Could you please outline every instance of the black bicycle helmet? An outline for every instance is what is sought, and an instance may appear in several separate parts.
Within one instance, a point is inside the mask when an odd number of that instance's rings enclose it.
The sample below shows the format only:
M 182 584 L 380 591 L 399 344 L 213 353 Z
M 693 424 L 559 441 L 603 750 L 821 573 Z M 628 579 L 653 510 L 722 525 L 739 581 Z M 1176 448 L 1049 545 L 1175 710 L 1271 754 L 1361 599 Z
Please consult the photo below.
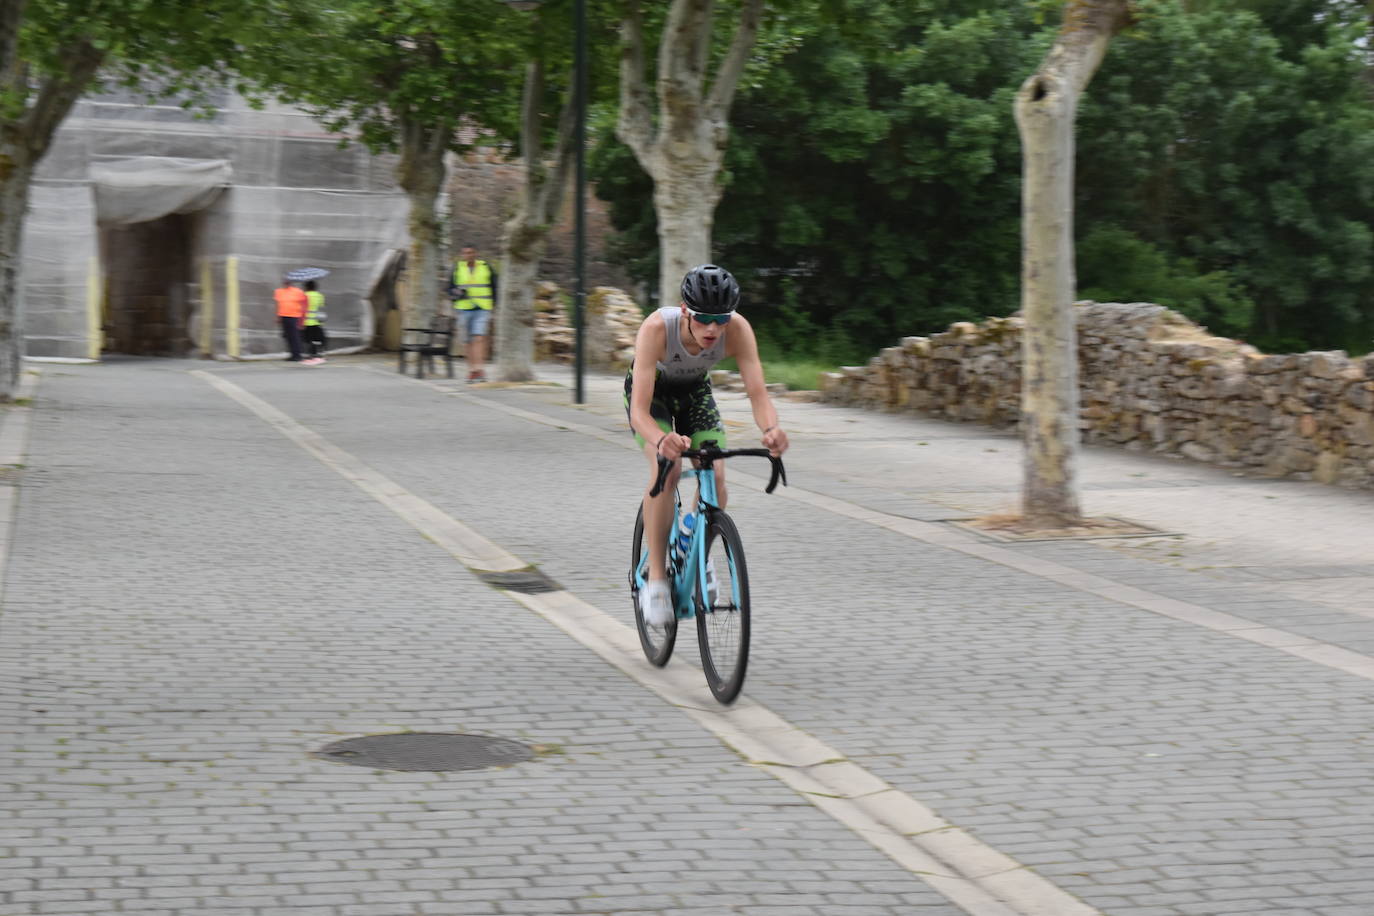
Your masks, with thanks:
M 727 270 L 713 264 L 705 264 L 691 268 L 685 275 L 681 285 L 681 300 L 693 311 L 711 314 L 726 314 L 736 310 L 740 297 L 740 285 Z

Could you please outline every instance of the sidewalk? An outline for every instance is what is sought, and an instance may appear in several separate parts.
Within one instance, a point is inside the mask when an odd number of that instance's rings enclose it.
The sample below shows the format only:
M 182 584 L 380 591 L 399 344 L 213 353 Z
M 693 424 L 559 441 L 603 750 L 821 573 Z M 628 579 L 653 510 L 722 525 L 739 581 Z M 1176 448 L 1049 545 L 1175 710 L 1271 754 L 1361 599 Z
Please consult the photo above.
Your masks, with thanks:
M 356 356 L 318 367 L 149 361 L 44 368 L 32 411 L 8 414 L 0 444 L 27 418 L 28 447 L 0 495 L 18 494 L 0 621 L 0 855 L 0 915 L 107 913 L 324 916 L 497 913 L 830 914 L 1363 914 L 1374 912 L 1374 800 L 1365 739 L 1374 724 L 1374 610 L 1362 585 L 1374 584 L 1374 494 L 1243 478 L 1182 462 L 1093 449 L 1083 455 L 1085 509 L 1177 533 L 1163 538 L 1000 544 L 945 522 L 1014 505 L 1019 470 L 1015 439 L 979 428 L 785 401 L 778 406 L 793 439 L 787 491 L 762 495 L 763 468 L 730 467 L 732 510 L 745 536 L 755 597 L 755 645 L 744 700 L 728 711 L 711 702 L 687 631 L 667 669 L 650 669 L 634 646 L 623 574 L 642 458 L 629 446 L 616 376 L 588 374 L 588 405 L 574 406 L 566 386 L 498 387 L 399 377 L 391 360 Z M 347 766 L 311 755 L 339 738 L 409 731 L 481 734 L 527 744 L 534 759 L 498 769 L 408 773 Z M 473 571 L 534 565 L 564 590 L 524 596 L 489 588 Z M 720 396 L 738 443 L 753 429 L 741 394 Z M 569 383 L 570 369 L 546 367 L 547 378 Z

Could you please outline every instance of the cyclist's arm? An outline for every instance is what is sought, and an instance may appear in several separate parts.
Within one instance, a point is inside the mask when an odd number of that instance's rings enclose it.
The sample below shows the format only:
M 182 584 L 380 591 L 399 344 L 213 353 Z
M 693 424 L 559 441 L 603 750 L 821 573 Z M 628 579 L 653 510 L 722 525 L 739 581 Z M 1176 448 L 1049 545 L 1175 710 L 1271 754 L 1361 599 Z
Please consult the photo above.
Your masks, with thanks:
M 779 456 L 788 448 L 787 434 L 780 428 L 776 410 L 768 393 L 758 352 L 757 343 L 752 327 L 744 317 L 737 314 L 730 323 L 727 344 L 727 355 L 735 358 L 744 387 L 750 401 L 754 419 L 762 434 L 764 445 Z
M 658 443 L 658 452 L 668 458 L 678 458 L 683 448 L 690 447 L 690 440 L 683 436 L 665 435 L 651 415 L 650 409 L 656 378 L 658 361 L 666 354 L 666 330 L 662 317 L 655 312 L 643 321 L 636 338 L 632 376 L 630 411 L 630 422 L 633 429 L 650 445 Z

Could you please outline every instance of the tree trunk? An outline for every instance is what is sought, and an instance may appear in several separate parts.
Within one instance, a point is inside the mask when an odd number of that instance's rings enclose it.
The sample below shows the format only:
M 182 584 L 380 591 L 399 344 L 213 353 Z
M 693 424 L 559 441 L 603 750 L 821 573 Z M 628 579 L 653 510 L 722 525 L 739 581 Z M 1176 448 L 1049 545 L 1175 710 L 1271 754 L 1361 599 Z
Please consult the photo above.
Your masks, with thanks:
M 441 229 L 436 209 L 436 200 L 446 177 L 444 155 L 451 139 L 453 128 L 446 124 L 430 126 L 405 117 L 402 123 L 402 149 L 397 171 L 399 184 L 408 196 L 410 207 L 409 215 L 410 251 L 407 269 L 410 294 L 401 304 L 402 327 L 426 327 L 434 317 L 443 315 L 439 290 L 445 265 L 441 264 Z
M 711 261 L 711 243 L 714 211 L 721 195 L 717 179 L 719 158 L 715 163 L 704 161 L 702 157 L 689 168 L 682 160 L 660 169 L 661 177 L 655 180 L 654 197 L 658 220 L 657 230 L 660 243 L 660 306 L 677 305 L 680 300 L 680 286 L 684 275 L 691 267 Z
M 0 143 L 0 403 L 9 403 L 18 382 L 23 351 L 22 342 L 22 321 L 17 313 L 21 291 L 22 237 L 28 202 L 32 168 L 23 162 L 27 154 L 16 149 L 11 143 Z
M 22 0 L 0 1 L 0 96 L 8 99 L 5 116 L 0 116 L 0 402 L 9 402 L 17 385 L 23 352 L 23 323 L 20 311 L 22 251 L 21 245 L 33 171 L 50 146 L 54 134 L 105 59 L 105 53 L 84 39 L 60 50 L 61 72 L 51 74 L 36 85 L 27 63 L 20 56 L 18 43 L 26 5 Z
M 1060 34 L 1038 70 L 1027 79 L 1016 96 L 1014 111 L 1023 144 L 1023 238 L 1022 309 L 1024 317 L 1021 423 L 1025 447 L 1022 520 L 1026 527 L 1065 528 L 1082 521 L 1077 489 L 1078 405 L 1073 228 L 1074 123 L 1079 99 L 1102 59 L 1113 35 L 1127 22 L 1126 0 L 1069 0 Z
M 526 165 L 525 175 L 516 212 L 504 225 L 498 301 L 494 318 L 499 349 L 493 374 L 500 381 L 526 381 L 534 378 L 535 283 L 551 225 L 562 202 L 572 148 L 576 114 L 571 91 L 560 115 L 552 169 L 542 158 L 540 103 L 543 97 L 543 61 L 532 61 L 527 71 L 522 104 L 521 146 Z
M 508 245 L 501 261 L 499 292 L 495 322 L 500 343 L 494 370 L 496 380 L 510 382 L 528 381 L 535 378 L 534 366 L 535 285 L 542 255 L 546 246 L 547 228 L 530 244 L 538 253 L 517 256 L 515 245 Z
M 712 0 L 672 0 L 661 41 L 656 82 L 657 115 L 651 110 L 650 94 L 645 83 L 645 45 L 639 0 L 627 0 L 622 27 L 622 54 L 620 72 L 620 106 L 616 134 L 631 150 L 654 182 L 660 246 L 660 306 L 677 304 L 682 276 L 691 267 L 711 260 L 710 248 L 714 210 L 721 196 L 719 179 L 729 135 L 728 120 L 733 96 L 758 34 L 764 0 L 744 0 L 732 41 L 711 81 L 708 69 L 713 6 Z

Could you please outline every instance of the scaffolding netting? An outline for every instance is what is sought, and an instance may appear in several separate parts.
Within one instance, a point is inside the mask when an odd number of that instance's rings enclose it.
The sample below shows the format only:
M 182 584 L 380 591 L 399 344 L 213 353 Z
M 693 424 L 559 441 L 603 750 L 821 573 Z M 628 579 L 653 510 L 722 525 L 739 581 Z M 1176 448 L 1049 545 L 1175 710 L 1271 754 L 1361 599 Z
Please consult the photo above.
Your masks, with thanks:
M 327 298 L 331 349 L 372 344 L 378 321 L 376 286 L 407 241 L 407 201 L 394 182 L 394 157 L 372 155 L 358 143 L 345 145 L 302 111 L 281 105 L 255 110 L 237 95 L 225 93 L 211 117 L 198 116 L 175 104 L 151 105 L 135 95 L 106 94 L 81 100 L 63 125 L 33 184 L 22 249 L 21 312 L 29 356 L 87 358 L 114 351 L 176 356 L 269 356 L 283 351 L 272 294 L 286 270 L 309 266 L 330 272 L 318 285 Z

